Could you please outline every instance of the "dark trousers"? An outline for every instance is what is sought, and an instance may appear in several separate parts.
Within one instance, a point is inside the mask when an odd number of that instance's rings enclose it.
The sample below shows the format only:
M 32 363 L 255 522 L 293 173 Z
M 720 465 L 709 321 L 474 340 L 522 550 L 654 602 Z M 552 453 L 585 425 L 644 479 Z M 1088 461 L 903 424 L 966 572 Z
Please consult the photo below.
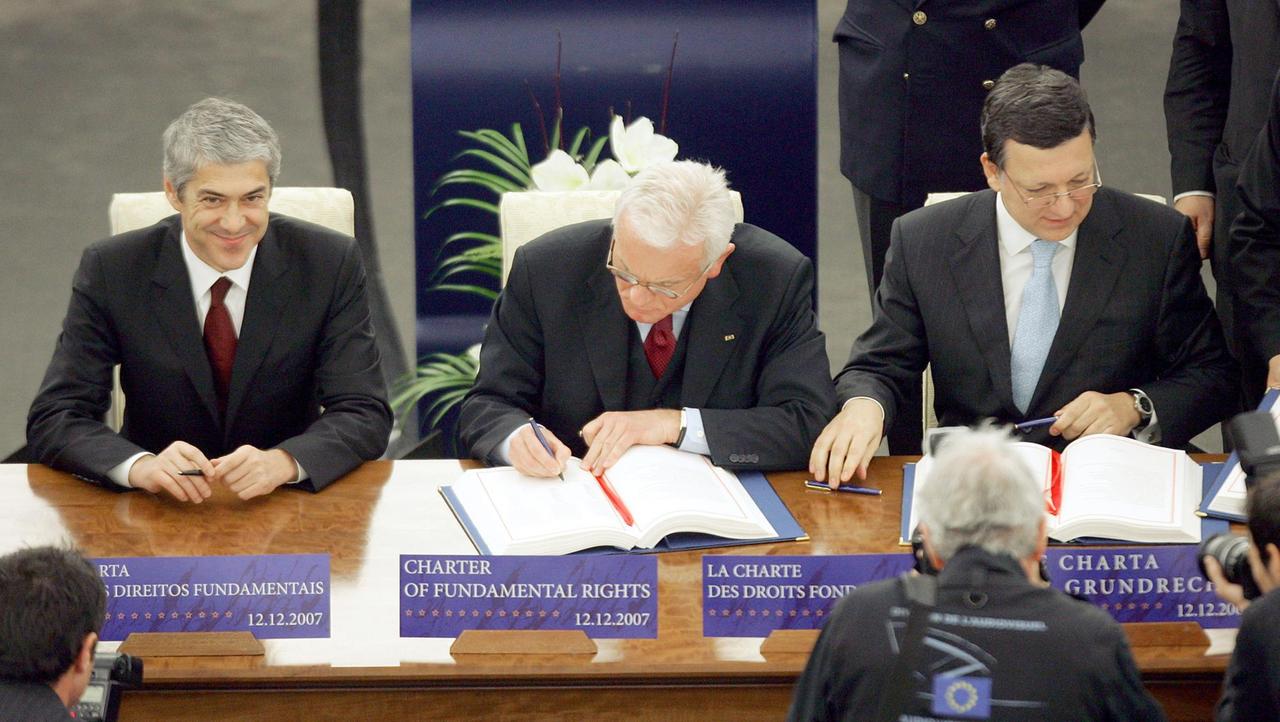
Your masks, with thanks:
M 878 200 L 854 186 L 852 190 L 867 279 L 872 301 L 873 315 L 877 309 L 876 292 L 883 274 L 885 260 L 890 243 L 890 236 L 893 220 L 914 208 L 894 203 Z M 922 392 L 920 383 L 907 388 L 898 409 L 897 417 L 887 433 L 890 454 L 920 454 L 922 441 Z

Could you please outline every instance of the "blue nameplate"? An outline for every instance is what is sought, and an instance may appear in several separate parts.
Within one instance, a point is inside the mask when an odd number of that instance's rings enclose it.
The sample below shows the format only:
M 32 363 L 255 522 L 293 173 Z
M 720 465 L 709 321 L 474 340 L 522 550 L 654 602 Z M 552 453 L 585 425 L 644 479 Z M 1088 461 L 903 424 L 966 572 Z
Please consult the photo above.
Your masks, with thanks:
M 330 636 L 330 571 L 328 554 L 238 556 L 97 558 L 92 560 L 107 589 L 107 614 L 100 636 L 105 640 L 123 640 L 132 632 L 183 632 L 248 631 L 258 638 L 326 638 Z
M 1120 623 L 1141 622 L 1196 621 L 1204 628 L 1237 627 L 1240 623 L 1240 614 L 1236 607 L 1217 598 L 1213 592 L 1213 585 L 1198 571 L 1197 544 L 1182 545 L 1128 547 L 1102 549 L 1048 548 L 1046 561 L 1052 585 L 1068 593 L 1082 597 L 1111 614 Z
M 657 638 L 658 594 L 657 557 L 650 555 L 566 556 L 466 556 L 400 555 L 400 637 L 455 637 L 465 630 L 582 630 L 591 638 Z
M 899 576 L 912 568 L 913 560 L 909 553 L 831 556 L 757 556 L 707 555 L 702 558 L 703 578 L 703 635 L 710 637 L 765 637 L 776 629 L 819 629 L 841 596 L 862 584 Z

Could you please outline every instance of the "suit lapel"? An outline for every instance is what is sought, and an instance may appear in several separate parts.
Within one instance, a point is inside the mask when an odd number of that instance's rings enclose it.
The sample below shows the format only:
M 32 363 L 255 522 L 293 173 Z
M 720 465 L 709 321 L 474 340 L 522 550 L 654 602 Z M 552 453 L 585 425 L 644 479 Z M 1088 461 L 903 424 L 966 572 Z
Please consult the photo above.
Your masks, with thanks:
M 694 408 L 703 407 L 709 399 L 724 366 L 737 349 L 736 339 L 745 326 L 740 314 L 746 309 L 735 309 L 739 288 L 729 260 L 717 278 L 709 281 L 692 305 L 682 334 L 688 333 L 685 362 L 681 388 L 681 405 Z
M 626 406 L 625 396 L 629 337 L 635 333 L 633 322 L 623 312 L 613 276 L 605 267 L 605 251 L 601 251 L 597 270 L 588 278 L 585 305 L 579 318 L 581 329 L 576 342 L 586 345 L 588 359 L 602 405 L 607 410 L 624 410 Z M 607 249 L 612 230 L 609 226 L 604 229 L 603 248 Z
M 189 273 L 182 258 L 180 224 L 175 220 L 160 246 L 152 279 L 153 308 L 165 337 L 215 424 L 220 422 L 211 369 L 204 348 L 200 322 L 197 317 Z
M 1010 359 L 1010 345 L 999 256 L 994 202 L 998 202 L 994 192 L 984 190 L 974 201 L 956 231 L 956 245 L 953 251 L 951 267 L 952 279 L 976 344 L 988 370 L 992 386 L 999 393 L 1001 403 L 1013 416 L 1018 414 L 1012 398 Z
M 1033 408 L 1058 376 L 1062 374 L 1082 348 L 1084 341 L 1106 306 L 1126 261 L 1127 251 L 1123 245 L 1115 242 L 1115 237 L 1122 231 L 1122 222 L 1104 189 L 1095 196 L 1093 208 L 1080 227 L 1067 296 L 1058 328 L 1030 404 Z
M 278 331 L 285 307 L 307 293 L 297 282 L 297 273 L 287 263 L 276 237 L 274 225 L 269 223 L 268 229 L 258 247 L 254 262 L 245 309 L 232 370 L 228 400 L 226 429 L 229 429 L 246 394 L 250 381 L 262 363 Z

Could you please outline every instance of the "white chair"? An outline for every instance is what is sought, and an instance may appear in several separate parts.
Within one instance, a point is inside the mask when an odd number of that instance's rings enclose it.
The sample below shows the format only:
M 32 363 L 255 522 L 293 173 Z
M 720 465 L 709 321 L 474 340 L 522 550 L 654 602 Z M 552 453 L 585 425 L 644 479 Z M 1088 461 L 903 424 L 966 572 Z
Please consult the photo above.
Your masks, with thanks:
M 354 236 L 354 202 L 351 194 L 347 189 L 328 187 L 277 187 L 272 190 L 268 208 L 272 212 L 281 213 L 324 226 L 350 236 Z M 110 233 L 114 235 L 128 231 L 149 226 L 175 213 L 162 191 L 138 193 L 114 193 L 109 206 Z M 108 422 L 116 431 L 122 427 L 125 399 L 120 385 L 119 366 L 115 367 L 113 377 L 112 405 L 108 413 Z
M 504 286 L 515 252 L 518 247 L 551 230 L 583 221 L 611 218 L 620 191 L 569 191 L 555 192 L 529 191 L 504 193 L 499 202 L 502 249 L 502 282 Z M 740 194 L 736 191 L 730 191 L 735 210 L 735 221 L 743 221 L 743 208 Z
M 927 433 L 930 428 L 934 428 L 938 424 L 934 407 L 934 399 L 935 391 L 930 369 L 927 365 L 922 377 L 922 401 L 923 405 L 922 416 L 923 431 Z M 927 206 L 967 195 L 967 192 L 941 192 L 927 194 L 924 205 Z M 1139 193 L 1138 196 L 1148 199 L 1163 205 L 1167 205 L 1166 197 L 1160 195 Z

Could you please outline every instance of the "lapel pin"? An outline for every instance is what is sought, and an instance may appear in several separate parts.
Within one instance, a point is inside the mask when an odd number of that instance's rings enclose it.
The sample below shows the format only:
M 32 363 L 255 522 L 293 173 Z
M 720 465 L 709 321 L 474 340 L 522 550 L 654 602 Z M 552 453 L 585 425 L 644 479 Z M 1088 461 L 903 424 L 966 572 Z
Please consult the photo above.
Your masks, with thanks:
M 727 342 L 733 340 L 737 337 L 736 336 L 735 334 L 728 334 L 723 337 L 723 340 Z

